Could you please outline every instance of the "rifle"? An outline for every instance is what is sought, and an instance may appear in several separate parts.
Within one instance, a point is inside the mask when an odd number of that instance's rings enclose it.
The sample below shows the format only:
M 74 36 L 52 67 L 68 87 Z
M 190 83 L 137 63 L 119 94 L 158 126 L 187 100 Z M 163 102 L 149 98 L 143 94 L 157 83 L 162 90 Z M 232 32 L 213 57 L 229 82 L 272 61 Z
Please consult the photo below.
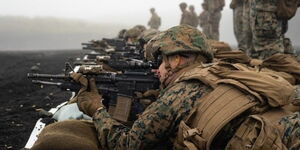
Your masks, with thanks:
M 111 38 L 113 39 L 106 38 L 101 39 L 107 43 L 107 44 L 116 48 L 116 49 L 120 49 L 127 46 L 127 43 L 122 39 L 115 39 Z
M 92 73 L 84 75 L 88 78 L 95 78 L 96 84 L 98 89 L 102 95 L 104 99 L 103 103 L 113 115 L 112 116 L 116 119 L 120 121 L 126 122 L 134 120 L 137 118 L 137 114 L 141 113 L 145 109 L 136 96 L 136 92 L 144 93 L 149 90 L 155 90 L 159 88 L 159 81 L 157 77 L 155 77 L 153 73 L 133 72 L 116 73 L 108 72 L 94 74 Z M 47 85 L 54 85 L 59 87 L 64 90 L 68 90 L 77 92 L 80 88 L 80 85 L 72 80 L 71 76 L 62 75 L 40 74 L 28 73 L 27 77 L 31 79 L 34 84 Z

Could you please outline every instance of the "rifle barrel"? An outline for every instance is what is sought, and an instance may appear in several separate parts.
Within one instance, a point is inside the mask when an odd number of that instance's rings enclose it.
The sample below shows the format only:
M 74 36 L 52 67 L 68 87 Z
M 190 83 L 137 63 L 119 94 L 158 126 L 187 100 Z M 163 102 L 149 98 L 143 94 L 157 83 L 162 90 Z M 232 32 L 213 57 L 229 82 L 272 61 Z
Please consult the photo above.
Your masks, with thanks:
M 32 78 L 45 79 L 67 79 L 71 77 L 68 76 L 63 75 L 65 74 L 59 74 L 55 75 L 49 74 L 44 74 L 32 73 L 28 73 L 27 76 L 28 78 Z

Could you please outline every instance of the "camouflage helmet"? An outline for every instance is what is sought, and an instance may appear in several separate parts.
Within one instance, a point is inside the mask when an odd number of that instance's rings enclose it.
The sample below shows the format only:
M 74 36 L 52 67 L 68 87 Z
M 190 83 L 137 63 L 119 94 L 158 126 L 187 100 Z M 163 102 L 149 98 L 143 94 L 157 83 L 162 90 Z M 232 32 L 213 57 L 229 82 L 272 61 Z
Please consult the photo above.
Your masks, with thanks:
M 142 25 L 137 25 L 132 28 L 137 28 L 138 29 L 142 32 L 146 30 L 146 27 Z
M 136 38 L 145 30 L 147 29 L 143 26 L 141 25 L 137 25 L 132 28 L 126 31 L 124 36 L 126 37 L 124 38 Z
M 146 30 L 140 34 L 140 37 L 139 35 L 138 39 L 140 43 L 144 43 L 144 44 L 151 40 L 153 37 L 159 33 L 159 31 L 155 29 L 150 29 Z
M 213 53 L 212 55 L 211 49 L 204 34 L 195 28 L 188 25 L 179 25 L 181 26 L 176 26 L 169 29 L 165 31 L 160 33 L 149 41 L 147 44 L 145 52 L 146 51 L 151 52 L 152 57 L 155 58 L 158 53 L 161 53 L 167 56 L 171 55 L 180 54 L 196 53 L 200 54 L 206 58 L 207 62 L 211 62 L 213 58 Z
M 121 29 L 123 30 L 120 30 L 118 34 L 118 38 L 123 39 L 125 36 L 125 34 L 127 30 L 125 29 Z

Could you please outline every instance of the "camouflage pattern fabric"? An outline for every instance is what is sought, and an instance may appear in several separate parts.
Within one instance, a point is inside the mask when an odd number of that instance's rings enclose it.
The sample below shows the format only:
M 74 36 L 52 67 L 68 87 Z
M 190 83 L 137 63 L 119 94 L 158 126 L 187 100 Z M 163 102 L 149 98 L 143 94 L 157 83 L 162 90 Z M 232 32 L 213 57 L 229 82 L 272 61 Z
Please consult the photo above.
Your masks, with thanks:
M 206 35 L 208 39 L 212 39 L 212 36 L 211 31 L 212 33 L 211 29 L 211 26 L 208 21 L 209 21 L 209 12 L 205 10 L 199 15 L 199 22 L 201 29 L 202 27 L 202 32 Z
M 213 13 L 210 13 L 209 21 L 211 25 L 212 29 L 211 28 L 212 38 L 213 40 L 217 40 L 218 42 L 219 38 L 219 26 L 222 14 L 221 15 L 221 11 L 217 11 Z
M 300 85 L 295 85 L 294 87 L 294 91 L 292 104 L 296 106 L 300 106 Z
M 147 49 L 151 48 L 153 53 L 158 50 L 162 52 L 163 54 L 168 55 L 172 55 L 178 53 L 201 53 L 209 62 L 211 61 L 213 56 L 207 41 L 207 39 L 205 35 L 197 29 L 187 25 L 183 25 L 179 26 L 176 26 L 169 29 L 156 36 L 148 42 L 146 49 Z
M 130 38 L 134 41 L 131 42 L 135 42 L 133 43 L 137 42 L 137 38 L 141 35 L 142 32 L 146 30 L 147 29 L 143 26 L 141 25 L 137 25 L 135 26 L 132 28 L 131 28 L 125 32 L 124 37 L 126 38 Z
M 253 49 L 252 40 L 252 33 L 250 23 L 250 14 L 251 0 L 244 0 L 242 8 L 242 15 L 241 34 L 239 42 L 239 49 L 245 52 L 250 55 L 251 55 Z
M 127 30 L 125 29 L 123 29 L 119 31 L 118 36 L 119 39 L 124 39 L 125 38 L 125 34 Z
M 282 139 L 283 143 L 286 145 L 289 150 L 299 150 L 300 148 L 300 112 L 296 112 L 288 116 L 284 117 L 280 120 L 279 125 L 284 128 L 284 133 Z
M 288 38 L 284 38 L 283 41 L 284 49 L 284 53 L 287 54 L 295 54 L 295 51 L 293 45 L 292 47 L 292 43 L 291 40 Z
M 236 38 L 238 44 L 238 48 L 241 50 L 244 50 L 240 48 L 243 47 L 241 46 L 242 42 L 241 42 L 243 31 L 242 32 L 243 18 L 242 20 L 243 16 L 243 9 L 244 11 L 243 6 L 244 8 L 243 2 L 236 2 L 234 7 L 232 7 L 233 11 L 233 20 L 234 34 Z M 234 0 L 232 1 L 236 1 L 238 0 Z M 244 52 L 246 52 L 245 50 Z
M 259 55 L 259 58 L 265 59 L 263 58 L 265 57 L 260 55 L 262 52 L 260 51 L 266 51 L 265 53 L 272 50 L 278 52 L 283 53 L 284 51 L 283 39 L 282 28 L 282 20 L 278 19 L 276 14 L 277 8 L 277 1 L 279 0 L 251 0 L 250 17 L 250 23 L 253 37 L 252 42 L 254 50 L 253 53 L 259 53 L 253 55 Z
M 171 145 L 165 144 L 171 142 L 176 136 L 176 135 L 180 121 L 186 118 L 194 104 L 195 101 L 211 89 L 198 81 L 184 81 L 175 84 L 161 91 L 159 96 L 156 102 L 153 102 L 135 122 L 131 128 L 125 126 L 111 118 L 109 114 L 104 110 L 97 111 L 93 118 L 96 129 L 98 133 L 98 137 L 100 144 L 103 149 L 153 149 L 157 146 L 163 149 L 171 149 Z
M 142 32 L 138 38 L 139 40 L 143 40 L 144 42 L 148 42 L 150 40 L 156 35 L 160 32 L 159 31 L 155 29 L 147 29 L 149 30 L 144 30 L 146 31 Z
M 219 40 L 219 26 L 221 18 L 221 12 L 225 4 L 225 1 L 223 0 L 206 0 L 203 2 L 207 4 L 207 6 L 209 14 L 209 22 L 211 26 L 212 39 L 215 40 Z
M 148 23 L 148 27 L 149 25 L 151 29 L 155 29 L 158 30 L 159 26 L 160 28 L 161 22 L 161 18 L 156 14 L 158 13 L 154 12 L 151 17 Z

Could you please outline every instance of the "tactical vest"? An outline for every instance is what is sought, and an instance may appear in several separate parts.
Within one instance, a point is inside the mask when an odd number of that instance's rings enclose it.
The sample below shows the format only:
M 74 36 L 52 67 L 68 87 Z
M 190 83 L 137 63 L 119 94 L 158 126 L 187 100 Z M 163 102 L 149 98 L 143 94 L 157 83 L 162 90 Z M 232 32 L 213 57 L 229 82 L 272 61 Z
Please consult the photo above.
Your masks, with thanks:
M 178 132 L 177 137 L 174 142 L 174 148 L 179 149 L 200 150 L 211 149 L 212 144 L 224 127 L 237 118 L 243 118 L 241 122 L 226 145 L 226 149 L 261 149 L 265 150 L 270 149 L 286 149 L 284 145 L 281 141 L 282 130 L 275 125 L 278 119 L 290 113 L 280 108 L 290 102 L 290 98 L 293 88 L 286 80 L 279 76 L 273 76 L 266 74 L 262 74 L 248 69 L 240 64 L 227 64 L 227 68 L 234 68 L 233 71 L 219 71 L 225 68 L 217 64 L 207 67 L 199 66 L 181 75 L 177 80 L 178 81 L 195 79 L 199 80 L 205 84 L 209 85 L 213 88 L 212 92 L 197 100 L 197 103 L 186 120 L 181 121 Z M 285 92 L 283 95 L 276 95 L 276 91 L 281 94 Z M 259 77 L 257 81 L 253 77 Z M 272 92 L 265 90 L 267 89 L 272 90 Z M 272 87 L 277 85 L 281 85 L 278 87 Z M 255 86 L 259 90 L 254 90 Z M 253 83 L 258 82 L 257 86 Z

